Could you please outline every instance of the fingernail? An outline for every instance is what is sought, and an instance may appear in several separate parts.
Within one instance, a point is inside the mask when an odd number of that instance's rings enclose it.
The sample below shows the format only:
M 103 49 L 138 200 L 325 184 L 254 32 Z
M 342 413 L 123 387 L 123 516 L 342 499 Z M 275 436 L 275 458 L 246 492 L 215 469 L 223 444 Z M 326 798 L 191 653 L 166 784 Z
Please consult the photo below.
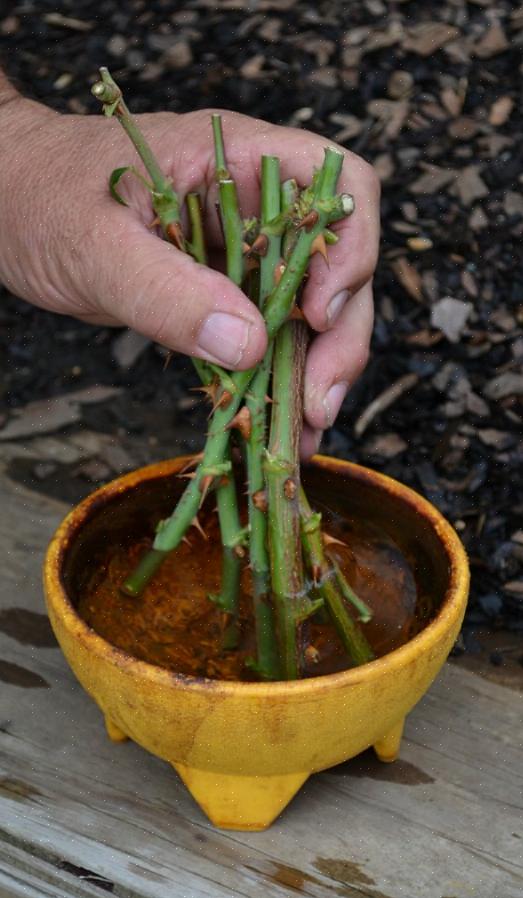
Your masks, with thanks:
M 332 298 L 327 307 L 326 314 L 328 324 L 331 325 L 336 321 L 349 298 L 350 298 L 350 292 L 347 288 L 338 293 Z
M 327 426 L 332 426 L 340 408 L 348 388 L 348 382 L 339 382 L 331 387 L 328 391 L 323 400 L 323 405 L 325 412 Z
M 250 323 L 239 317 L 228 313 L 214 312 L 204 322 L 199 334 L 197 347 L 204 353 L 211 355 L 227 367 L 235 367 L 241 360 L 249 338 Z

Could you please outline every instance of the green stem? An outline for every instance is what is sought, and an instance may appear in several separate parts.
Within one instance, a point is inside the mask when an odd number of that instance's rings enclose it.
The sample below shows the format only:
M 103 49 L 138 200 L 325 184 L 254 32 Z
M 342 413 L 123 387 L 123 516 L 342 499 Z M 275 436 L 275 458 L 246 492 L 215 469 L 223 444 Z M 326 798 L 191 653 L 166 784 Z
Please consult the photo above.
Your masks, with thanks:
M 337 150 L 326 147 L 324 162 L 317 179 L 310 210 L 318 213 L 317 223 L 310 230 L 302 229 L 281 279 L 268 298 L 264 314 L 268 332 L 271 337 L 276 333 L 282 323 L 281 308 L 291 309 L 297 289 L 303 278 L 308 265 L 313 242 L 332 219 L 332 209 L 323 201 L 334 199 L 336 185 L 343 163 L 343 154 Z
M 186 199 L 189 218 L 191 226 L 191 241 L 189 246 L 189 250 L 194 259 L 201 264 L 207 265 L 207 257 L 200 201 L 200 196 L 196 193 L 189 193 Z
M 214 144 L 216 181 L 229 179 L 230 177 L 226 162 L 223 135 L 222 122 L 222 118 L 219 112 L 211 115 Z
M 222 553 L 222 559 L 221 590 L 219 603 L 226 613 L 226 625 L 222 635 L 221 644 L 223 650 L 228 651 L 238 647 L 240 636 L 237 601 L 229 608 L 226 604 L 230 598 L 236 598 L 239 594 L 241 575 L 241 568 L 238 557 L 233 549 L 224 547 Z M 225 599 L 225 603 L 221 604 L 221 599 Z
M 242 541 L 242 533 L 238 509 L 236 489 L 232 472 L 224 484 L 220 485 L 216 488 L 216 494 L 222 546 L 222 569 L 221 590 L 218 596 L 208 596 L 211 600 L 215 601 L 228 616 L 229 621 L 223 636 L 222 645 L 223 649 L 231 649 L 237 647 L 239 640 L 239 629 L 238 625 L 239 609 L 239 596 L 241 572 L 241 558 L 237 553 Z M 230 451 L 228 446 L 224 455 L 224 460 L 230 460 Z
M 278 624 L 281 666 L 285 680 L 296 679 L 299 675 L 298 626 L 304 615 L 305 589 L 301 547 L 298 498 L 299 480 L 299 447 L 303 409 L 303 375 L 306 346 L 306 332 L 302 322 L 287 322 L 281 329 L 275 341 L 273 376 L 273 400 L 269 448 L 265 463 L 267 486 L 269 546 L 272 590 Z
M 228 277 L 237 285 L 241 286 L 244 271 L 243 244 L 242 238 L 243 224 L 240 214 L 235 181 L 229 179 L 219 181 L 219 197 L 220 211 L 225 241 L 227 270 Z
M 170 180 L 166 178 L 161 169 L 151 148 L 125 103 L 120 89 L 110 74 L 107 68 L 101 67 L 100 72 L 101 80 L 93 86 L 92 93 L 103 103 L 105 114 L 109 116 L 115 115 L 131 140 L 151 179 L 154 188 L 153 195 L 153 207 L 160 220 L 162 227 L 164 231 L 171 223 L 180 224 L 180 208 L 178 196 L 172 187 Z
M 263 455 L 265 445 L 267 396 L 273 355 L 273 345 L 271 341 L 246 397 L 246 405 L 250 413 L 251 433 L 246 445 L 246 458 L 248 489 L 248 504 L 250 535 L 250 560 L 253 582 L 253 599 L 257 653 L 256 671 L 265 679 L 277 679 L 279 675 L 279 664 L 272 606 L 270 600 L 271 587 L 269 558 L 267 544 L 267 512 L 256 504 L 256 498 L 263 494 L 265 486 Z M 262 156 L 261 207 L 261 224 L 265 224 L 280 213 L 280 186 L 279 159 L 271 156 Z M 268 239 L 267 253 L 260 260 L 259 307 L 263 310 L 266 298 L 274 287 L 274 270 L 280 259 L 281 237 L 271 235 Z
M 240 215 L 238 197 L 236 185 L 229 172 L 227 166 L 224 146 L 221 114 L 212 114 L 212 124 L 214 143 L 216 179 L 218 184 L 219 196 L 219 205 L 225 245 L 228 277 L 237 285 L 241 286 L 244 271 L 243 252 L 243 221 Z
M 241 561 L 237 552 L 241 529 L 235 481 L 232 474 L 218 485 L 216 491 L 221 537 L 223 548 L 221 604 L 232 619 L 226 633 L 229 647 L 233 647 L 233 633 L 239 636 L 237 622 L 239 611 L 239 593 L 241 570 Z M 242 243 L 243 223 L 240 215 L 236 184 L 230 177 L 226 167 L 221 120 L 220 115 L 213 115 L 212 120 L 214 138 L 216 178 L 219 186 L 220 211 L 224 234 L 226 255 L 226 274 L 237 286 L 241 286 L 243 275 L 243 256 Z M 224 461 L 231 461 L 231 456 L 229 444 L 224 451 Z
M 188 485 L 171 517 L 165 521 L 154 542 L 154 548 L 163 552 L 171 551 L 177 547 L 198 510 L 201 497 L 200 484 L 205 468 L 218 464 L 223 460 L 223 454 L 228 444 L 229 432 L 226 428 L 238 410 L 244 395 L 257 369 L 253 369 L 232 373 L 231 378 L 235 391 L 227 408 L 217 408 L 211 420 L 211 426 L 205 447 L 203 459 L 195 473 L 195 477 Z M 295 296 L 305 272 L 313 239 L 323 229 L 322 217 L 330 221 L 329 213 L 320 209 L 318 213 L 318 224 L 309 232 L 302 230 L 297 244 L 293 251 L 284 275 L 268 297 L 264 313 L 269 338 L 273 338 L 290 313 Z M 342 153 L 327 147 L 324 163 L 317 183 L 322 184 L 326 182 L 333 195 L 343 160 Z M 141 561 L 125 582 L 124 589 L 134 595 L 139 595 L 152 575 L 146 572 Z M 312 205 L 322 200 L 317 187 Z M 328 173 L 328 179 L 320 177 L 325 169 Z
M 357 624 L 350 616 L 345 605 L 336 570 L 326 557 L 321 536 L 321 514 L 312 511 L 304 491 L 300 489 L 299 499 L 301 526 L 301 539 L 308 566 L 313 578 L 316 590 L 323 599 L 340 638 L 347 652 L 357 666 L 374 660 L 374 654 L 366 638 Z

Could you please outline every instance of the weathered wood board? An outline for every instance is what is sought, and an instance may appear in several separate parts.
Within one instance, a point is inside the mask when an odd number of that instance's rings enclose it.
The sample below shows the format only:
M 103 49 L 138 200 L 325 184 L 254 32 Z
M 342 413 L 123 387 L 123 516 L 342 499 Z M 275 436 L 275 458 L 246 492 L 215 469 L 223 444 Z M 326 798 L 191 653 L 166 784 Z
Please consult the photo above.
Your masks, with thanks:
M 523 892 L 523 833 L 521 825 L 523 766 L 521 695 L 448 664 L 431 690 L 410 716 L 400 759 L 395 765 L 381 765 L 368 754 L 312 778 L 273 827 L 263 834 L 224 833 L 212 829 L 171 768 L 133 744 L 113 745 L 106 738 L 100 713 L 77 683 L 48 631 L 39 573 L 45 545 L 66 507 L 18 487 L 0 475 L 0 689 L 0 898 L 57 898 L 64 895 L 91 898 L 109 893 L 126 898 L 278 898 L 289 896 L 376 898 L 519 898 Z

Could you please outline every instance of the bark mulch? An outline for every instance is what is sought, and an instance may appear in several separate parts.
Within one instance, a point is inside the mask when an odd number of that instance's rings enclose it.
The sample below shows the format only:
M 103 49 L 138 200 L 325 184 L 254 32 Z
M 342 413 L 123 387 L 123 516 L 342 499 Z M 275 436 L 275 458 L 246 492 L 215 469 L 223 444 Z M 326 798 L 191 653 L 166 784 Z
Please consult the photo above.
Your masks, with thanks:
M 471 599 L 460 649 L 481 652 L 481 633 L 490 631 L 487 653 L 495 667 L 523 659 L 523 531 L 522 516 L 523 276 L 520 245 L 523 231 L 521 62 L 523 7 L 507 0 L 446 0 L 424 3 L 363 0 L 359 3 L 252 0 L 172 2 L 133 0 L 75 0 L 54 2 L 22 0 L 0 15 L 0 47 L 7 70 L 24 91 L 64 112 L 97 112 L 89 91 L 99 65 L 109 63 L 136 112 L 219 106 L 318 131 L 350 148 L 375 164 L 383 185 L 383 245 L 375 283 L 376 322 L 370 363 L 347 399 L 335 427 L 326 436 L 324 450 L 374 466 L 420 490 L 454 523 L 470 554 L 473 577 Z M 1 380 L 0 451 L 9 461 L 11 474 L 39 489 L 73 500 L 124 468 L 200 446 L 206 413 L 187 390 L 194 382 L 189 366 L 180 358 L 163 373 L 162 350 L 121 332 L 91 327 L 31 307 L 3 293 L 0 311 Z M 117 388 L 105 396 L 100 386 Z

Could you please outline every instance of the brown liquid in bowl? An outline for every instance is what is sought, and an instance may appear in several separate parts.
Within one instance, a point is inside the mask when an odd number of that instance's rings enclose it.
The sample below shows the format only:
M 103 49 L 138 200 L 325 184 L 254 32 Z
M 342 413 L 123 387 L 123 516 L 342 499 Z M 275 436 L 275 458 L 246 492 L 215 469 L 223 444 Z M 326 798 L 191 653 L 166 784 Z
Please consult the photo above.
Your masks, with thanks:
M 140 536 L 138 532 L 152 534 L 151 518 L 159 519 L 166 512 L 144 514 L 138 526 L 136 502 L 131 511 L 131 536 L 126 538 L 121 513 L 112 537 L 107 529 L 89 544 L 88 559 L 96 558 L 96 564 L 90 564 L 74 577 L 77 609 L 88 625 L 109 642 L 137 658 L 183 674 L 230 680 L 254 680 L 256 676 L 244 662 L 255 655 L 254 625 L 251 609 L 251 575 L 246 563 L 242 571 L 240 606 L 241 640 L 237 651 L 224 651 L 221 646 L 225 622 L 223 613 L 207 596 L 220 591 L 221 551 L 217 518 L 211 498 L 200 516 L 207 540 L 194 529 L 189 532 L 190 546 L 183 543 L 168 557 L 141 597 L 131 598 L 121 593 L 120 585 L 151 541 L 150 536 Z M 323 513 L 324 530 L 347 545 L 336 545 L 330 550 L 353 588 L 373 611 L 372 621 L 361 626 L 377 657 L 390 652 L 414 636 L 432 618 L 437 602 L 429 588 L 430 571 L 422 570 L 407 541 L 401 549 L 389 532 L 369 515 L 343 514 L 326 510 L 322 500 L 331 499 L 322 492 L 312 504 Z M 333 627 L 324 616 L 318 615 L 304 624 L 301 633 L 301 646 L 312 645 L 316 651 L 302 656 L 302 675 L 307 677 L 339 671 L 353 666 Z

